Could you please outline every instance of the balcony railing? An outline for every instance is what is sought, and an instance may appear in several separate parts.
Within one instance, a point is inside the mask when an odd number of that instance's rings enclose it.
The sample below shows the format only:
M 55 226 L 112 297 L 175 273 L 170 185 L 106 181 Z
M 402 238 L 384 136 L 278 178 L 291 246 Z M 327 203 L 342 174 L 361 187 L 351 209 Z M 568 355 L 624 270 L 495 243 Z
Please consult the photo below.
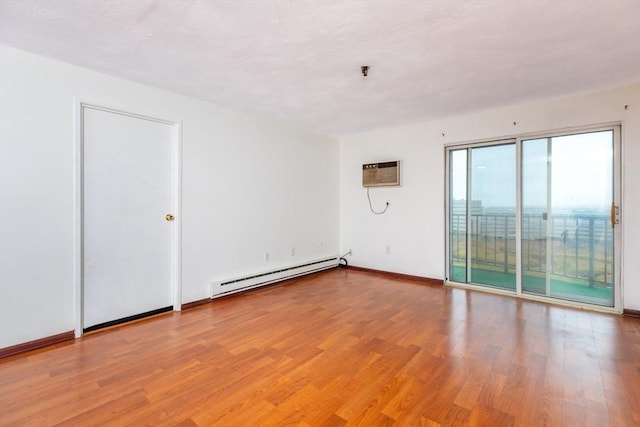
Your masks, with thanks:
M 586 281 L 590 287 L 597 286 L 611 286 L 613 282 L 613 237 L 608 215 L 573 214 L 557 214 L 534 213 L 522 215 L 522 264 L 523 274 L 534 273 L 546 273 L 549 262 L 551 274 Z M 469 226 L 472 264 L 506 272 L 514 272 L 516 267 L 516 249 L 515 245 L 516 223 L 515 213 L 508 212 L 503 213 L 492 213 L 472 214 Z M 453 263 L 464 263 L 466 259 L 467 233 L 466 214 L 454 214 L 450 217 L 451 234 L 450 239 Z M 547 233 L 551 240 L 549 246 L 550 253 L 547 259 Z

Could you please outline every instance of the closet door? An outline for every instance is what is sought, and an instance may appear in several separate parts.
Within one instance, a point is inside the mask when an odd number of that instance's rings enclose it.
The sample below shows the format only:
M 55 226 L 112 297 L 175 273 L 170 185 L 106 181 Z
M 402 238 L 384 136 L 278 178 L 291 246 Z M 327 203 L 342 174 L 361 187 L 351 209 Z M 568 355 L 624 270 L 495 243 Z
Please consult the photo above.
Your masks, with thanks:
M 137 315 L 172 306 L 172 245 L 174 236 L 172 171 L 173 153 L 172 125 L 136 116 L 84 106 L 83 111 L 83 312 L 83 329 L 89 328 Z

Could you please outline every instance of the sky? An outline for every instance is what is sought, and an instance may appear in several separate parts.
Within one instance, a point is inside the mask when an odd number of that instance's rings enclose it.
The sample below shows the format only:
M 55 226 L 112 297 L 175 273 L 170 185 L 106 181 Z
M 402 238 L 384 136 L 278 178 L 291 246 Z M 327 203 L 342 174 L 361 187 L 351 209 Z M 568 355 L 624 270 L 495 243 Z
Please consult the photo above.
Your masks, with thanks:
M 582 207 L 591 207 L 599 209 L 607 209 L 612 202 L 613 186 L 613 131 L 602 131 L 582 134 L 556 137 L 551 138 L 551 198 L 552 210 Z M 515 143 L 497 146 L 471 148 L 472 200 L 481 200 L 483 207 L 515 207 L 516 148 Z M 522 141 L 523 208 L 544 208 L 547 203 L 547 138 Z M 466 199 L 466 149 L 451 151 L 452 174 L 451 179 L 451 188 L 453 200 Z

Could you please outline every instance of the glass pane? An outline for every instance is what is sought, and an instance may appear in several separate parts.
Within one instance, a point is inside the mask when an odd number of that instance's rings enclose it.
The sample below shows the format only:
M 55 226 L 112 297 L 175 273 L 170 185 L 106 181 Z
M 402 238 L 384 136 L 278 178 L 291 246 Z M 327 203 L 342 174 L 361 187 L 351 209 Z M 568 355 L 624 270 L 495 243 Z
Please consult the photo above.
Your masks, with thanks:
M 523 141 L 522 148 L 522 292 L 546 295 L 548 291 L 546 286 L 547 256 L 547 234 L 548 214 L 547 210 L 548 162 L 548 150 L 549 138 Z
M 469 229 L 471 236 L 470 254 L 471 262 L 471 282 L 511 290 L 516 289 L 515 252 L 515 203 L 516 199 L 515 172 L 515 144 L 473 148 L 471 152 L 471 223 Z
M 561 299 L 612 306 L 613 302 L 613 235 L 610 223 L 610 205 L 613 199 L 613 131 L 599 132 L 523 141 L 522 184 L 523 215 L 522 220 L 522 280 L 523 292 L 545 295 Z
M 467 217 L 466 213 L 467 195 L 467 149 L 450 151 L 450 189 L 449 200 L 450 206 L 449 231 L 450 229 L 449 242 L 450 246 L 449 263 L 450 269 L 449 276 L 451 281 L 466 283 L 466 264 L 467 250 L 466 231 Z
M 551 232 L 549 233 L 550 243 L 551 296 L 576 301 L 613 306 L 613 235 L 610 223 L 610 208 L 613 197 L 613 131 L 606 131 L 552 138 Z

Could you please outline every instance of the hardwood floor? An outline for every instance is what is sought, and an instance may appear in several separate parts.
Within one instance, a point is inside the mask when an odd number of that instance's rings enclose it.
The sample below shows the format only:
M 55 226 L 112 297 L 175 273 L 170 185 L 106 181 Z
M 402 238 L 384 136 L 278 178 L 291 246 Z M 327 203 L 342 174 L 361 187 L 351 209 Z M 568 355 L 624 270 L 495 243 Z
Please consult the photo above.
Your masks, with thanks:
M 640 319 L 589 312 L 481 293 L 384 277 L 370 273 L 337 269 L 283 284 L 220 300 L 179 313 L 168 313 L 134 323 L 90 334 L 79 340 L 0 360 L 0 425 L 65 426 L 111 425 L 198 426 L 455 426 L 635 426 L 640 425 Z

